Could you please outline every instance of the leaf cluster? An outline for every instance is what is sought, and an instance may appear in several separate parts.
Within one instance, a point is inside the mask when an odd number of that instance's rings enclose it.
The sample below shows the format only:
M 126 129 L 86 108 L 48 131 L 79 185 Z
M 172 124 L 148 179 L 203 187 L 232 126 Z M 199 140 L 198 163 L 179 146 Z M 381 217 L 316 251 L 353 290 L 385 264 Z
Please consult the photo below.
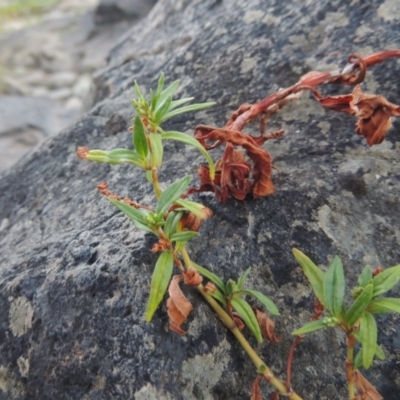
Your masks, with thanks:
M 329 327 L 338 327 L 346 333 L 347 337 L 356 341 L 360 345 L 360 349 L 355 358 L 355 367 L 369 368 L 375 357 L 383 360 L 384 354 L 377 342 L 377 324 L 374 316 L 381 314 L 394 313 L 400 313 L 400 298 L 380 297 L 390 290 L 400 281 L 400 265 L 389 268 L 374 275 L 370 267 L 366 266 L 358 278 L 358 286 L 351 291 L 353 300 L 348 307 L 345 303 L 345 293 L 346 285 L 342 262 L 336 255 L 326 272 L 314 264 L 307 256 L 297 249 L 293 249 L 293 253 L 310 283 L 316 297 L 325 309 L 328 315 L 316 321 L 313 321 L 294 331 L 293 335 L 303 335 L 321 329 Z

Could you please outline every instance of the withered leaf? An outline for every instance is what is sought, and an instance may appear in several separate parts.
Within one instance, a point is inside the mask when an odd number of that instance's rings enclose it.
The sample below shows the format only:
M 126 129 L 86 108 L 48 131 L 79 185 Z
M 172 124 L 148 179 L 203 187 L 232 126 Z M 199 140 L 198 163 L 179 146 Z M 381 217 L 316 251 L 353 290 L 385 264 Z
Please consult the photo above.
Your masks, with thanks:
M 203 125 L 196 126 L 195 135 L 196 139 L 206 148 L 210 149 L 225 143 L 232 145 L 225 148 L 224 155 L 218 164 L 218 170 L 220 177 L 221 196 L 224 200 L 230 192 L 237 198 L 243 199 L 247 193 L 252 192 L 254 197 L 258 197 L 270 195 L 274 192 L 274 186 L 271 178 L 272 170 L 272 159 L 269 153 L 265 150 L 260 148 L 261 144 L 270 138 L 261 136 L 256 139 L 251 136 L 241 132 L 233 130 L 219 128 L 215 128 Z M 245 161 L 242 154 L 232 147 L 239 146 L 245 149 L 248 156 L 253 162 L 253 178 L 252 183 L 249 179 L 250 169 L 249 163 Z M 210 186 L 209 179 L 202 182 Z M 213 183 L 217 185 L 219 180 L 215 179 Z M 210 145 L 208 142 L 214 142 Z
M 203 278 L 195 268 L 191 267 L 189 267 L 187 271 L 183 272 L 183 275 L 184 281 L 187 285 L 192 286 L 198 286 L 203 280 Z
M 258 323 L 261 329 L 261 331 L 265 339 L 274 343 L 278 343 L 282 340 L 282 336 L 281 335 L 277 336 L 274 331 L 275 326 L 275 322 L 271 319 L 269 318 L 267 314 L 262 312 L 256 308 L 252 309 L 254 310 Z
M 353 98 L 349 105 L 358 119 L 357 124 L 357 133 L 365 137 L 370 146 L 381 143 L 384 139 L 387 132 L 392 127 L 391 116 L 400 116 L 400 107 L 394 104 L 389 102 L 382 96 L 373 95 L 362 92 L 360 87 L 358 84 L 354 89 L 352 94 Z
M 192 305 L 187 299 L 182 292 L 179 286 L 179 282 L 183 279 L 181 275 L 175 275 L 171 281 L 168 289 L 169 297 L 167 301 L 167 309 L 168 315 L 170 319 L 170 329 L 179 334 L 179 335 L 183 335 L 186 333 L 181 327 L 182 324 L 186 319 L 189 314 L 193 309 Z
M 383 398 L 377 391 L 373 385 L 358 371 L 356 371 L 356 376 L 355 383 L 362 400 L 383 400 Z
M 250 400 L 262 400 L 261 390 L 259 385 L 260 375 L 257 375 L 257 376 L 254 382 L 253 383 L 251 392 L 251 396 Z

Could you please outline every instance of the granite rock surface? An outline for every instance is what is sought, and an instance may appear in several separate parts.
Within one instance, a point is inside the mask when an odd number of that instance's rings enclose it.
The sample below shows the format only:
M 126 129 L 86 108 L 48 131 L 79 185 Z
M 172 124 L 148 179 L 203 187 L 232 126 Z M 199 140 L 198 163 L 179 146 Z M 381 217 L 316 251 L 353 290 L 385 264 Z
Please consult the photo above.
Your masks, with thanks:
M 281 87 L 286 87 L 310 70 L 342 67 L 348 55 L 394 48 L 400 43 L 400 11 L 395 0 L 347 1 L 282 1 L 160 0 L 147 18 L 124 36 L 112 50 L 107 67 L 97 73 L 96 104 L 76 126 L 46 141 L 0 178 L 0 400 L 195 399 L 248 399 L 255 371 L 240 347 L 196 293 L 185 290 L 195 307 L 183 338 L 169 331 L 165 307 L 159 309 L 150 325 L 143 320 L 155 257 L 149 250 L 155 239 L 139 231 L 95 190 L 96 184 L 106 180 L 113 191 L 151 205 L 153 194 L 139 170 L 125 165 L 114 167 L 79 161 L 75 154 L 77 146 L 106 149 L 131 146 L 130 133 L 125 129 L 132 117 L 133 83 L 135 79 L 144 87 L 154 87 L 162 70 L 169 80 L 181 79 L 180 96 L 194 96 L 198 102 L 216 100 L 215 108 L 172 120 L 165 128 L 190 132 L 199 123 L 221 126 L 242 102 L 255 102 Z M 284 334 L 281 344 L 255 346 L 268 364 L 283 379 L 292 330 L 310 320 L 313 298 L 308 285 L 290 253 L 293 246 L 301 249 L 320 265 L 327 266 L 336 253 L 343 259 L 347 281 L 352 284 L 365 265 L 389 267 L 400 262 L 400 205 L 399 122 L 395 122 L 384 143 L 370 148 L 355 132 L 353 118 L 328 112 L 306 96 L 301 102 L 290 104 L 269 128 L 285 127 L 285 137 L 267 145 L 280 172 L 276 194 L 267 198 L 218 204 L 210 193 L 196 197 L 213 210 L 215 215 L 203 225 L 199 238 L 190 244 L 192 258 L 225 278 L 236 277 L 251 265 L 253 273 L 248 284 L 272 297 L 283 314 L 277 320 L 277 329 Z M 292 385 L 304 399 L 347 399 L 344 371 L 344 337 L 337 332 L 327 331 L 308 336 L 295 352 Z M 379 340 L 388 357 L 365 374 L 386 400 L 397 400 L 400 386 L 400 341 L 398 316 L 380 318 Z M 194 174 L 203 159 L 196 151 L 174 143 L 167 143 L 161 178 L 166 185 L 184 174 Z M 400 100 L 399 62 L 393 60 L 372 69 L 363 85 L 364 91 L 384 94 L 392 103 Z M 341 89 L 329 87 L 330 93 L 339 93 Z M 266 384 L 262 386 L 266 394 L 272 391 Z

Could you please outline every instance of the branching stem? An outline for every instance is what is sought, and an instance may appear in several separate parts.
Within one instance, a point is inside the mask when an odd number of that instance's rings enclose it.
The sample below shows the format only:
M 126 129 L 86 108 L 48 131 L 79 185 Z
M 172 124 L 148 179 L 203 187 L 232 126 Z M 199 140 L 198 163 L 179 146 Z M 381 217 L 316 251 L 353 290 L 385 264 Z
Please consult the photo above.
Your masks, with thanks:
M 294 392 L 291 391 L 286 387 L 285 383 L 276 378 L 270 368 L 266 365 L 241 332 L 237 327 L 234 321 L 215 299 L 206 292 L 203 285 L 201 284 L 196 287 L 200 293 L 216 313 L 223 323 L 233 334 L 251 359 L 257 370 L 280 394 L 285 396 L 291 400 L 302 400 L 302 398 Z M 184 260 L 186 267 L 192 266 L 191 260 L 185 248 L 181 250 L 181 254 Z

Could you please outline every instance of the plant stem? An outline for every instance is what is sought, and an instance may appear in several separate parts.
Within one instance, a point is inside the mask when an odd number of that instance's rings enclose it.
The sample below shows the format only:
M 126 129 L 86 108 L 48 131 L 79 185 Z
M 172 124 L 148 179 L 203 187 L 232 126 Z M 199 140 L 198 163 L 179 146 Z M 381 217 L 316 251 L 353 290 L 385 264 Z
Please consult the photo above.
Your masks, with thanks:
M 162 192 L 161 188 L 159 184 L 157 168 L 153 166 L 152 171 L 152 181 L 154 189 L 157 199 L 159 199 L 162 193 Z
M 280 394 L 285 396 L 291 400 L 302 400 L 302 398 L 295 393 L 289 390 L 283 382 L 276 378 L 271 370 L 258 355 L 238 328 L 233 320 L 214 298 L 205 291 L 204 286 L 201 284 L 196 287 L 208 303 L 213 309 L 222 321 L 225 326 L 231 331 L 248 355 L 252 361 L 256 368 L 258 373 L 274 386 Z M 181 254 L 187 267 L 192 266 L 191 260 L 185 248 L 181 250 Z
M 355 396 L 355 383 L 354 385 L 355 380 L 354 357 L 354 338 L 350 337 L 347 337 L 347 348 L 346 371 L 346 375 L 348 383 L 348 386 L 349 400 L 354 400 Z

